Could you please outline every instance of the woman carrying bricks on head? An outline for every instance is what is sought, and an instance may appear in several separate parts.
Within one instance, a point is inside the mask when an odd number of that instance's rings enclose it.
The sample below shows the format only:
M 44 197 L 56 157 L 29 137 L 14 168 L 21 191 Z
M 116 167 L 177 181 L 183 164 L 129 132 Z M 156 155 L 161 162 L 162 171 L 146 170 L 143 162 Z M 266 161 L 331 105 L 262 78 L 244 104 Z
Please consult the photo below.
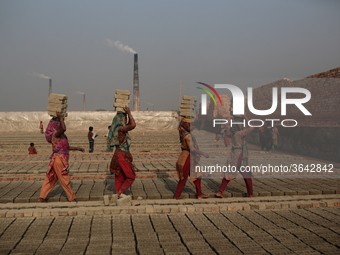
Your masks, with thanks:
M 115 174 L 115 187 L 118 198 L 131 186 L 135 179 L 136 175 L 134 169 L 134 167 L 132 163 L 133 159 L 129 149 L 130 147 L 130 138 L 127 131 L 133 130 L 136 126 L 135 120 L 134 119 L 129 108 L 124 106 L 125 113 L 121 112 L 117 112 L 116 116 L 113 119 L 110 130 L 108 134 L 108 138 L 110 141 L 110 149 L 116 148 L 110 164 L 110 172 Z
M 207 158 L 209 158 L 209 154 L 200 151 L 195 138 L 191 132 L 194 130 L 193 120 L 189 118 L 183 118 L 180 122 L 178 130 L 179 130 L 179 134 L 182 152 L 181 153 L 176 164 L 176 169 L 178 176 L 180 180 L 179 180 L 175 194 L 173 199 L 180 199 L 181 194 L 185 186 L 187 180 L 190 174 L 190 180 L 192 180 L 196 188 L 196 194 L 198 199 L 206 198 L 210 195 L 204 195 L 201 190 L 201 180 L 200 173 L 196 173 L 195 171 L 190 171 L 190 169 L 195 169 L 195 165 L 197 165 L 200 159 L 201 154 L 202 155 Z
M 248 153 L 247 144 L 245 138 L 254 128 L 252 127 L 243 128 L 243 126 L 239 124 L 234 125 L 230 129 L 231 134 L 231 138 L 230 142 L 232 147 L 231 152 L 227 161 L 227 165 L 231 167 L 236 167 L 236 171 L 232 171 L 224 173 L 224 177 L 220 186 L 219 191 L 215 195 L 216 198 L 224 198 L 223 193 L 227 186 L 230 181 L 236 178 L 237 173 L 240 169 L 241 165 L 248 165 Z M 243 176 L 247 189 L 248 197 L 253 197 L 252 174 L 248 172 L 244 172 L 240 171 L 241 175 Z M 249 119 L 245 116 L 244 116 L 247 124 Z
M 66 194 L 69 201 L 72 202 L 76 202 L 76 198 L 75 194 L 70 185 L 71 178 L 68 173 L 69 159 L 69 150 L 76 150 L 84 152 L 84 148 L 73 147 L 69 146 L 68 139 L 66 135 L 64 134 L 66 130 L 66 126 L 64 120 L 64 118 L 60 112 L 56 112 L 57 117 L 53 117 L 50 121 L 46 129 L 45 134 L 46 141 L 52 144 L 52 154 L 50 157 L 50 162 L 48 166 L 48 170 L 43 184 L 41 189 L 40 196 L 37 202 L 47 202 L 46 199 L 47 195 L 52 191 L 58 181 L 59 181 Z

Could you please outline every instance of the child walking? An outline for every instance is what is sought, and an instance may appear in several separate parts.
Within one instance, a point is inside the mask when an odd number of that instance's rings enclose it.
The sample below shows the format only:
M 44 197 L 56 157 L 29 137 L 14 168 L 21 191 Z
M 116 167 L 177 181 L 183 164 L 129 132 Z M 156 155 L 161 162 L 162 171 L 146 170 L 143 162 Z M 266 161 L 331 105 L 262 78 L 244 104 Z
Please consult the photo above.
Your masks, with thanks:
M 90 125 L 88 134 L 89 146 L 89 153 L 93 153 L 94 149 L 94 137 L 95 139 L 98 135 L 97 134 L 92 132 L 93 131 L 93 127 L 91 126 Z

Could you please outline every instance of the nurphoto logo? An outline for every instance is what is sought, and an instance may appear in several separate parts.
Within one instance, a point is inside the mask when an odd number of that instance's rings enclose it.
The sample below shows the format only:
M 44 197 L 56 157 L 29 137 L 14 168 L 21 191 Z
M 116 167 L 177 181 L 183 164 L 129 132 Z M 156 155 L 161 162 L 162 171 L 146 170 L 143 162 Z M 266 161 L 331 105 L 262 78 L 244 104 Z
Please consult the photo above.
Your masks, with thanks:
M 281 116 L 285 116 L 287 113 L 286 109 L 288 104 L 295 105 L 304 115 L 309 116 L 313 115 L 302 105 L 311 99 L 311 95 L 310 91 L 304 88 L 292 87 L 281 87 Z M 218 99 L 222 106 L 222 101 L 220 96 L 215 89 L 227 89 L 231 92 L 233 100 L 232 101 L 233 115 L 244 115 L 245 110 L 244 99 L 244 95 L 241 89 L 234 85 L 230 84 L 215 84 L 214 88 L 206 83 L 197 82 L 211 89 Z M 270 108 L 266 110 L 259 110 L 254 107 L 253 100 L 253 88 L 249 87 L 247 89 L 247 105 L 250 112 L 258 116 L 266 116 L 274 113 L 278 105 L 278 87 L 272 87 L 272 104 Z M 265 121 L 259 119 L 250 119 L 247 124 L 251 127 L 262 127 L 266 121 L 270 121 L 273 128 L 275 121 L 280 121 L 283 127 L 295 127 L 299 123 L 294 119 L 265 119 Z M 207 94 L 201 94 L 201 115 L 207 115 Z M 213 128 L 217 125 L 227 124 L 229 121 L 226 119 L 213 119 Z M 297 93 L 304 94 L 305 97 L 292 99 L 293 98 L 287 98 L 287 93 Z M 216 106 L 216 100 L 209 90 L 197 87 L 207 93 L 212 99 Z M 240 122 L 234 122 L 231 118 L 230 123 L 230 127 L 234 124 L 239 124 L 246 125 L 246 121 Z M 256 126 L 255 123 L 259 123 Z

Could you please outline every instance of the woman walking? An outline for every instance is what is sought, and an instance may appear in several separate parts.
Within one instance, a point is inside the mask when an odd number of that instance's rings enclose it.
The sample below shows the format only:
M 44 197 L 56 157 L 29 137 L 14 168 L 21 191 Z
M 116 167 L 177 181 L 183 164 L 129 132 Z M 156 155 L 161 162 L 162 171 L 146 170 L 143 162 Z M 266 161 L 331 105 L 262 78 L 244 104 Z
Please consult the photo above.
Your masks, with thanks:
M 240 169 L 241 165 L 248 165 L 248 153 L 247 144 L 245 138 L 254 128 L 252 127 L 244 128 L 240 125 L 234 125 L 230 128 L 231 134 L 231 143 L 232 147 L 231 149 L 231 153 L 227 161 L 227 165 L 236 167 L 237 171 L 233 172 L 225 173 L 222 182 L 218 191 L 215 195 L 215 197 L 220 198 L 224 198 L 223 193 L 227 186 L 230 181 L 236 178 L 237 173 Z M 253 197 L 252 173 L 248 172 L 244 172 L 242 171 L 240 172 L 244 179 L 247 189 L 248 197 Z M 244 117 L 248 123 L 248 119 L 245 115 Z
M 209 158 L 209 154 L 200 151 L 195 138 L 191 132 L 195 129 L 193 123 L 191 123 L 192 119 L 188 118 L 183 118 L 180 123 L 178 128 L 182 152 L 179 156 L 176 166 L 177 173 L 180 180 L 179 180 L 176 191 L 174 197 L 176 199 L 180 199 L 181 194 L 184 188 L 189 175 L 195 186 L 196 190 L 196 195 L 198 199 L 206 198 L 210 195 L 204 195 L 201 190 L 201 173 L 197 173 L 193 171 L 190 171 L 190 169 L 195 169 L 195 167 L 198 163 L 202 154 L 205 158 Z
M 135 179 L 135 174 L 134 167 L 132 163 L 133 159 L 129 149 L 130 147 L 130 138 L 127 132 L 137 127 L 134 119 L 129 108 L 124 106 L 125 113 L 119 112 L 116 115 L 113 119 L 108 136 L 110 143 L 110 147 L 112 150 L 115 146 L 115 151 L 110 164 L 110 172 L 115 174 L 115 186 L 116 192 L 119 197 L 131 186 Z
M 68 172 L 69 160 L 69 150 L 76 150 L 84 152 L 84 148 L 73 147 L 69 146 L 68 139 L 66 135 L 64 134 L 66 130 L 66 126 L 63 117 L 60 112 L 57 112 L 55 117 L 51 119 L 45 132 L 45 137 L 47 141 L 52 144 L 52 155 L 51 155 L 47 173 L 41 189 L 40 196 L 37 202 L 47 202 L 46 199 L 47 195 L 52 191 L 58 181 L 59 181 L 66 194 L 69 201 L 71 202 L 75 202 L 76 197 L 74 192 L 71 187 L 70 183 L 71 179 Z
M 272 128 L 272 135 L 273 141 L 273 145 L 272 149 L 274 150 L 274 148 L 278 145 L 279 139 L 279 132 L 277 126 L 274 125 Z

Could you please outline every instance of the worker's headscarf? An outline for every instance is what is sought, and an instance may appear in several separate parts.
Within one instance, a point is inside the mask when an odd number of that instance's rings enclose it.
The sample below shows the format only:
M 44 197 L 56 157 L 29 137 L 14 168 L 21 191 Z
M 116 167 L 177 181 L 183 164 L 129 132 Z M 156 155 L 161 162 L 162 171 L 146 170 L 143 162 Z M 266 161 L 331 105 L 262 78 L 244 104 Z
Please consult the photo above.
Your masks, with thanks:
M 179 131 L 180 142 L 182 143 L 182 142 L 184 138 L 187 134 L 190 134 L 190 125 L 193 124 L 193 119 L 189 118 L 184 118 L 180 121 L 178 129 Z
M 193 154 L 191 150 L 194 148 L 199 151 L 199 147 L 196 140 L 195 136 L 192 134 L 190 129 L 191 125 L 194 125 L 194 120 L 195 119 L 186 117 L 181 120 L 178 128 L 179 132 L 180 140 L 181 144 L 185 138 L 186 135 L 190 134 L 190 152 L 194 162 L 197 163 L 200 161 L 200 155 L 198 154 Z

